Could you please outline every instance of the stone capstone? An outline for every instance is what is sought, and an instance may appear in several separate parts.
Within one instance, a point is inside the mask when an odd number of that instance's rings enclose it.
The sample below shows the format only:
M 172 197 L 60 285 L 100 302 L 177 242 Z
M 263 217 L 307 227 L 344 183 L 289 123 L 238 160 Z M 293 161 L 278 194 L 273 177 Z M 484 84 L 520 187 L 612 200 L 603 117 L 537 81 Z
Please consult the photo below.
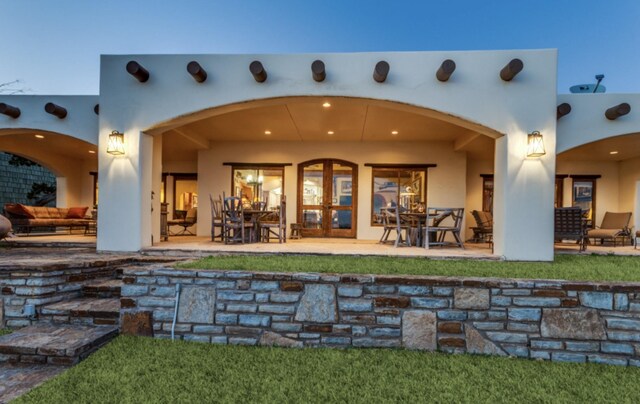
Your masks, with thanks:
M 200 286 L 184 286 L 180 295 L 178 309 L 178 322 L 191 323 L 210 324 L 214 324 L 216 296 L 216 291 L 214 287 Z
M 465 327 L 465 332 L 467 352 L 469 353 L 478 354 L 493 355 L 506 356 L 506 353 L 503 351 L 495 344 L 489 340 L 483 337 L 481 333 L 471 325 L 467 324 Z
M 303 342 L 288 338 L 276 333 L 268 331 L 265 331 L 262 335 L 259 341 L 259 345 L 266 346 L 288 347 L 301 348 L 303 347 Z
M 437 348 L 437 326 L 436 313 L 432 311 L 418 310 L 404 312 L 402 318 L 402 343 L 404 347 L 408 349 L 427 350 L 435 351 Z
M 472 288 L 456 288 L 454 291 L 454 307 L 458 309 L 489 309 L 490 305 L 490 289 Z
M 541 336 L 548 338 L 561 338 L 583 340 L 601 340 L 606 339 L 605 327 L 602 318 L 596 309 L 544 309 L 541 324 Z
M 137 312 L 123 312 L 121 320 L 121 333 L 125 335 L 142 336 L 153 337 L 152 312 L 150 311 L 139 311 Z
M 322 284 L 311 284 L 306 286 L 295 315 L 295 321 L 305 322 L 328 323 L 332 323 L 337 322 L 337 313 L 336 290 L 334 286 Z
M 0 216 L 0 240 L 1 240 L 8 236 L 12 229 L 12 226 L 10 221 L 5 217 L 1 215 Z

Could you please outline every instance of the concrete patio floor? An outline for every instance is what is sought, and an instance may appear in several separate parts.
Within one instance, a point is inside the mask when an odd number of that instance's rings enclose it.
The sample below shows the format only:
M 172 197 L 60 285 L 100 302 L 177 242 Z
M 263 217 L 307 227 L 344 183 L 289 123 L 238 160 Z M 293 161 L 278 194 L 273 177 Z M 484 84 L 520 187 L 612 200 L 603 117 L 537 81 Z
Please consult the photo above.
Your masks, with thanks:
M 371 240 L 309 238 L 298 240 L 288 240 L 283 245 L 276 242 L 238 245 L 226 245 L 217 241 L 212 243 L 208 237 L 188 236 L 172 236 L 168 242 L 157 242 L 152 246 L 142 251 L 143 254 L 154 255 L 169 255 L 174 256 L 189 255 L 204 256 L 217 253 L 307 254 L 404 256 L 458 259 L 501 259 L 492 254 L 490 245 L 486 243 L 465 243 L 465 250 L 453 247 L 424 249 L 416 247 L 401 247 L 395 248 L 390 244 L 383 245 Z M 0 242 L 0 246 L 4 243 L 11 246 L 38 247 L 95 248 L 96 236 L 62 234 L 62 235 L 19 236 Z M 640 256 L 640 248 L 635 250 L 633 246 L 589 245 L 585 252 L 580 252 L 574 243 L 555 243 L 556 254 L 584 254 Z

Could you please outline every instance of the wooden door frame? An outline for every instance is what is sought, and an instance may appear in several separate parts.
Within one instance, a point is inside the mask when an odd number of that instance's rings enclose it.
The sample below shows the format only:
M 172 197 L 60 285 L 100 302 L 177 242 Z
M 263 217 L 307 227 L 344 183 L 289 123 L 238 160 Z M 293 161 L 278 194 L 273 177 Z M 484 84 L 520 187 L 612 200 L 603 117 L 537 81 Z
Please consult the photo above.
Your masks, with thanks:
M 312 237 L 321 237 L 326 238 L 330 237 L 343 238 L 357 238 L 358 185 L 358 164 L 341 159 L 329 158 L 321 158 L 298 163 L 297 211 L 297 222 L 303 224 L 303 217 L 304 167 L 315 164 L 323 163 L 323 201 L 322 205 L 323 219 L 323 227 L 321 231 L 309 234 L 309 229 L 302 229 L 303 236 Z M 335 162 L 352 168 L 351 219 L 351 228 L 348 232 L 343 229 L 332 229 L 330 212 L 334 209 L 332 201 L 333 193 L 333 179 L 332 166 Z

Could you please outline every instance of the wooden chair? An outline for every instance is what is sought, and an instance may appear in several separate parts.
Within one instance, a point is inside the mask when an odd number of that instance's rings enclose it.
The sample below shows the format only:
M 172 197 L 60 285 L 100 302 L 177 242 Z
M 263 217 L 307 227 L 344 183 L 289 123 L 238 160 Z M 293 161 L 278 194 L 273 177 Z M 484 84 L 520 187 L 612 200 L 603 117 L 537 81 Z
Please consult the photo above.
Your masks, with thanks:
M 424 247 L 427 249 L 432 246 L 438 246 L 455 245 L 463 249 L 465 248 L 460 234 L 462 222 L 464 214 L 464 208 L 427 208 L 428 217 L 433 217 L 433 222 L 430 226 L 427 219 L 424 234 Z M 447 233 L 451 233 L 456 241 L 450 242 L 445 241 Z
M 394 247 L 398 247 L 401 243 L 407 246 L 411 246 L 410 232 L 412 227 L 410 222 L 403 221 L 400 214 L 400 209 L 397 207 L 389 207 L 387 208 L 382 208 L 381 212 L 383 223 L 383 234 L 379 242 L 384 243 L 388 242 L 388 238 L 392 231 L 396 231 L 396 237 L 394 241 Z M 403 239 L 403 230 L 406 236 Z
M 470 228 L 473 230 L 473 234 L 472 241 L 477 242 L 492 242 L 493 224 L 493 220 L 491 212 L 487 212 L 483 211 L 474 210 L 471 212 L 477 226 Z
M 580 207 L 566 207 L 564 208 L 555 208 L 554 213 L 554 238 L 556 242 L 560 242 L 563 240 L 574 240 L 578 243 L 580 252 L 586 250 L 586 222 L 583 217 L 582 211 Z
M 221 243 L 224 241 L 224 225 L 222 209 L 222 198 L 219 196 L 215 201 L 210 194 L 211 212 L 211 241 L 215 241 L 216 237 L 216 228 L 220 229 L 219 235 Z
M 248 241 L 252 241 L 255 239 L 254 228 L 255 230 L 254 223 L 249 222 L 245 222 L 244 211 L 241 198 L 237 197 L 226 197 L 223 192 L 223 236 L 225 244 L 238 243 L 245 243 L 247 239 L 245 235 L 248 231 Z
M 617 238 L 622 238 L 622 244 L 623 246 L 626 238 L 631 239 L 631 231 L 629 227 L 629 224 L 632 214 L 631 212 L 624 212 L 620 213 L 610 212 L 606 212 L 601 224 L 598 228 L 589 230 L 586 236 L 590 239 L 600 239 L 602 245 L 605 240 L 612 240 L 615 248 Z
M 280 243 L 286 242 L 286 196 L 281 194 L 279 210 L 271 214 L 272 216 L 259 221 L 259 226 L 261 237 L 261 241 L 269 242 L 272 235 L 276 237 Z
M 168 226 L 181 226 L 183 229 L 179 232 L 171 235 L 193 235 L 195 234 L 188 230 L 189 228 L 197 223 L 197 208 L 190 208 L 187 212 L 186 217 L 183 219 L 172 220 L 168 221 Z

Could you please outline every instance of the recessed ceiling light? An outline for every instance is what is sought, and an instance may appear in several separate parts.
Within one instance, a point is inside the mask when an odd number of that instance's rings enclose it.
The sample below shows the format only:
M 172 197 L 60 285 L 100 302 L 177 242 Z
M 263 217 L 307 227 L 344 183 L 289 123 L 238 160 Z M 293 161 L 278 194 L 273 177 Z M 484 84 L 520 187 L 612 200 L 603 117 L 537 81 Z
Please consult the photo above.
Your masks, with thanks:
M 620 153 L 617 151 L 611 151 L 610 154 L 613 155 Z
M 333 135 L 334 133 L 334 131 L 328 131 L 327 134 L 329 135 Z
M 393 135 L 397 135 L 399 132 L 396 130 L 394 130 L 390 133 Z
M 40 134 L 36 134 L 35 137 L 39 139 L 44 139 L 45 136 Z
M 331 104 L 329 102 L 325 102 L 321 105 L 325 108 L 327 108 L 331 107 Z
M 87 151 L 91 154 L 94 154 L 97 153 L 93 150 L 92 150 Z
M 271 131 L 267 130 L 263 133 L 266 135 L 271 135 Z

